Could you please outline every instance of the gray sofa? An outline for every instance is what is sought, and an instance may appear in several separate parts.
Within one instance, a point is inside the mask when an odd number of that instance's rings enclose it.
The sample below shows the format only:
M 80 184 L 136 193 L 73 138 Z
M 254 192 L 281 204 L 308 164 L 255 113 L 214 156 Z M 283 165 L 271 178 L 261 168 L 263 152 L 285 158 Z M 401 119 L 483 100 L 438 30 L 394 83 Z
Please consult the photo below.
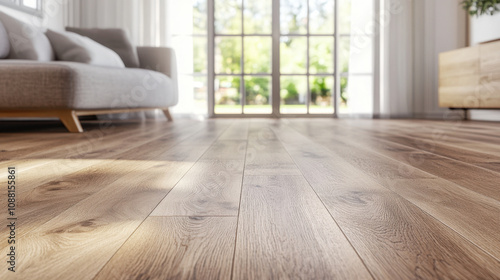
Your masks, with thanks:
M 0 59 L 0 117 L 59 117 L 70 132 L 83 132 L 78 116 L 128 112 L 155 109 L 162 109 L 168 119 L 172 120 L 168 108 L 178 104 L 178 92 L 175 54 L 171 48 L 137 47 L 137 53 L 139 58 L 140 68 L 119 68 L 96 66 L 74 62 L 50 61 L 45 62 L 28 60 L 6 59 Z M 9 40 L 5 33 L 0 32 L 0 42 Z

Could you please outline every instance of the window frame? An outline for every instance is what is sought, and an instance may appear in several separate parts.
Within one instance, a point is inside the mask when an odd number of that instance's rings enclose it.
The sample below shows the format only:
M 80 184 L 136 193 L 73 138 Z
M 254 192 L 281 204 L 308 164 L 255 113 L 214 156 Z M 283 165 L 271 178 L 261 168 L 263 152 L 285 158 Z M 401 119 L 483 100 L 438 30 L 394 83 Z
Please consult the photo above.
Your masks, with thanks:
M 0 5 L 1 5 L 29 14 L 39 17 L 43 18 L 43 0 L 36 0 L 37 2 L 37 6 L 40 8 L 36 9 L 30 8 L 24 5 L 24 0 L 0 0 Z
M 340 32 L 340 25 L 339 10 L 340 0 L 334 0 L 334 34 L 321 34 L 311 33 L 309 20 L 307 26 L 307 34 L 288 34 L 292 36 L 303 36 L 307 38 L 307 74 L 291 74 L 281 73 L 280 60 L 280 39 L 287 34 L 282 34 L 280 16 L 281 0 L 272 0 L 272 34 L 246 34 L 242 30 L 241 34 L 220 34 L 215 32 L 215 0 L 207 0 L 207 54 L 208 60 L 207 79 L 208 115 L 212 118 L 232 118 L 237 117 L 241 118 L 250 117 L 274 117 L 278 118 L 285 117 L 318 117 L 322 118 L 329 117 L 337 118 L 345 116 L 359 116 L 366 117 L 366 114 L 348 112 L 344 114 L 340 108 L 341 92 L 341 79 L 350 76 L 370 76 L 373 82 L 371 94 L 373 98 L 373 107 L 370 116 L 375 117 L 379 114 L 380 90 L 380 45 L 380 27 L 376 23 L 372 34 L 345 34 Z M 243 71 L 237 74 L 215 74 L 215 63 L 216 37 L 233 36 L 243 39 L 250 36 L 268 36 L 272 38 L 271 75 L 266 74 L 263 76 L 270 76 L 272 80 L 270 96 L 270 104 L 273 112 L 269 114 L 246 114 L 244 106 L 246 97 L 244 86 L 244 76 L 259 76 L 259 74 L 247 74 Z M 372 47 L 373 59 L 372 71 L 365 73 L 342 72 L 340 68 L 340 37 L 369 36 L 373 43 Z M 241 113 L 221 114 L 215 114 L 215 81 L 217 76 L 237 76 L 242 78 L 240 85 L 241 103 Z M 307 98 L 306 103 L 307 113 L 293 114 L 281 113 L 280 107 L 281 103 L 281 77 L 296 76 L 307 77 Z M 330 36 L 334 38 L 333 65 L 333 74 L 315 74 L 310 72 L 310 47 L 309 38 L 317 36 Z M 333 108 L 333 113 L 310 112 L 311 100 L 311 83 L 310 78 L 315 76 L 332 77 L 334 82 L 332 90 Z M 381 0 L 372 0 L 373 4 L 373 12 L 375 23 L 380 15 Z M 308 17 L 310 15 L 310 0 L 307 0 Z M 244 25 L 244 16 L 241 16 L 242 29 Z M 242 14 L 244 13 L 244 0 L 242 0 Z M 244 60 L 244 50 L 242 50 L 242 60 Z M 242 62 L 241 68 L 244 69 L 244 62 Z

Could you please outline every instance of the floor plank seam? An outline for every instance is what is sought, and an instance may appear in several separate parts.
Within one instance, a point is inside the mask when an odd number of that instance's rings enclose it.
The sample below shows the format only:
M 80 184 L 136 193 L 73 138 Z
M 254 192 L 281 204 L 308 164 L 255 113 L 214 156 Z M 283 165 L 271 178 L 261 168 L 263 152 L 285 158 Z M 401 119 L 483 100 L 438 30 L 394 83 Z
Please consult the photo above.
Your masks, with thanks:
M 41 227 L 46 224 L 50 223 L 51 221 L 55 219 L 61 214 L 78 205 L 90 197 L 102 191 L 103 189 L 97 191 L 78 201 L 59 212 L 58 214 L 39 225 Z M 131 149 L 127 149 L 127 151 L 117 154 L 118 155 L 123 155 L 128 153 L 129 151 L 145 145 L 151 142 L 151 141 L 155 141 L 171 132 L 164 132 L 163 134 L 145 142 L 145 143 L 135 146 Z M 91 169 L 95 164 L 78 170 L 64 176 L 71 176 L 76 173 L 82 172 L 84 170 Z M 47 183 L 50 183 L 51 181 L 46 182 L 35 187 L 24 194 L 34 190 Z M 202 128 L 194 133 L 189 133 L 184 137 L 187 138 L 194 134 L 198 133 L 202 131 Z M 18 236 L 23 237 L 30 233 L 28 232 Z M 113 183 L 119 180 L 118 178 L 110 183 Z M 114 162 L 120 159 L 113 159 Z M 171 147 L 177 146 L 176 144 Z M 98 165 L 103 163 L 98 163 Z
M 496 204 L 500 203 L 500 200 L 491 197 L 486 195 L 470 189 L 448 179 L 437 176 L 424 170 L 419 167 L 415 167 L 409 164 L 399 161 L 381 153 L 375 150 L 370 151 L 384 158 L 386 158 L 392 161 L 396 161 L 401 164 L 409 167 L 417 169 L 422 172 L 430 175 L 438 177 L 441 179 L 451 183 L 459 187 L 464 190 L 471 191 L 482 197 L 486 198 L 488 200 L 493 200 Z M 450 160 L 471 166 L 476 167 L 489 172 L 490 173 L 498 174 L 500 177 L 500 173 L 487 169 L 480 167 L 455 159 L 429 152 L 419 149 L 413 148 L 410 146 L 405 145 L 390 141 L 382 138 L 378 139 L 372 137 L 372 139 L 385 142 L 394 144 L 400 146 L 407 147 L 413 150 L 423 152 L 427 154 L 431 154 L 439 157 L 446 158 Z M 353 145 L 351 144 L 346 144 L 355 147 L 363 150 L 367 150 L 358 143 Z M 316 141 L 315 141 L 318 145 L 322 145 L 325 148 L 329 149 Z
M 122 153 L 118 154 L 119 155 L 127 154 L 130 150 L 146 145 L 151 142 L 157 140 L 162 137 L 168 133 L 163 134 L 157 138 L 153 138 L 153 140 L 149 141 L 149 140 L 143 144 L 134 147 Z M 61 212 L 62 213 L 73 207 L 77 205 L 87 198 L 100 192 L 103 189 L 101 189 L 76 203 L 72 206 L 68 208 Z M 89 166 L 76 171 L 71 173 L 65 176 L 70 176 L 75 173 L 79 172 L 83 170 L 91 168 L 93 166 Z M 203 129 L 201 129 L 193 133 L 191 133 L 184 138 L 186 138 L 201 131 Z M 42 226 L 56 218 L 58 216 L 56 216 L 51 219 L 40 225 L 41 226 Z M 174 145 L 170 148 L 176 147 L 175 146 L 181 144 L 179 143 Z M 113 159 L 113 163 L 115 161 L 119 161 L 119 159 Z M 120 179 L 118 177 L 117 179 L 112 182 L 114 182 Z M 33 190 L 39 187 L 38 185 L 37 187 L 33 188 Z
M 113 254 L 99 270 L 92 279 L 96 279 L 99 274 L 109 263 L 113 258 L 120 250 L 131 238 L 144 223 L 150 216 L 158 206 L 165 198 L 185 176 L 193 167 L 196 163 L 210 148 L 218 139 L 231 125 L 228 125 L 218 136 L 206 149 L 204 153 L 201 154 L 195 162 L 193 162 L 191 166 L 176 183 L 169 191 L 157 204 L 150 212 L 141 222 L 128 237 Z M 203 130 L 203 128 L 199 130 Z M 189 135 L 193 135 L 195 134 L 191 134 Z M 177 144 L 180 145 L 181 143 Z M 172 146 L 175 147 L 176 145 Z
M 242 176 L 240 191 L 240 195 L 238 209 L 236 224 L 235 237 L 233 254 L 232 263 L 231 269 L 230 280 L 234 280 L 234 271 L 236 255 L 237 244 L 238 236 L 239 222 L 241 206 L 243 192 L 243 188 L 245 177 L 245 173 L 247 161 L 247 155 L 249 143 L 249 137 L 251 121 L 247 121 L 248 128 L 247 132 L 246 143 L 244 161 Z
M 275 133 L 280 143 L 283 147 L 284 149 L 290 157 L 301 174 L 302 178 L 306 181 L 309 186 L 321 203 L 324 208 L 329 214 L 332 219 L 332 220 L 339 229 L 344 237 L 347 241 L 358 257 L 367 271 L 373 279 L 376 279 L 374 275 L 370 269 L 368 267 L 365 262 L 356 249 L 353 245 L 351 241 L 347 236 L 344 231 L 333 216 L 332 214 L 326 206 L 324 202 L 320 197 L 309 181 L 304 175 L 302 170 L 298 165 L 296 161 L 292 156 L 287 148 L 286 148 L 281 139 L 273 128 L 271 126 L 271 128 Z M 303 134 L 296 131 L 298 133 L 304 136 Z
M 435 155 L 439 157 L 448 159 L 454 161 L 481 169 L 488 172 L 498 174 L 500 177 L 500 172 L 489 169 L 472 163 L 470 163 L 456 159 L 443 155 L 421 149 L 415 148 L 411 146 L 395 142 L 395 141 L 384 139 L 386 138 L 374 138 L 374 136 L 370 136 L 372 139 L 384 141 L 396 145 L 410 148 L 411 149 L 416 151 L 420 151 L 425 153 Z M 441 143 L 441 144 L 459 149 L 462 149 L 473 152 L 475 151 L 471 150 L 458 146 L 451 144 Z M 401 136 L 392 133 L 386 132 L 384 133 L 389 134 L 393 136 Z M 359 127 L 356 129 L 361 130 Z M 407 138 L 407 135 L 403 137 Z M 426 142 L 428 141 L 426 140 L 422 140 Z
M 500 259 L 497 258 L 477 244 L 464 236 L 448 225 L 414 203 L 401 195 L 382 184 L 378 182 L 377 183 L 381 186 L 409 203 L 414 206 L 421 211 L 426 215 L 430 217 L 434 220 L 448 228 L 453 232 L 457 234 L 466 241 L 483 252 L 499 262 L 500 262 Z M 481 196 L 491 199 L 490 197 L 481 194 L 461 186 L 452 182 L 450 182 L 461 188 L 471 191 Z M 391 160 L 395 160 L 383 154 L 379 153 L 375 151 L 371 151 L 378 155 Z M 328 147 L 326 147 L 322 144 L 316 141 L 312 141 L 324 149 L 331 151 Z M 350 145 L 364 150 L 364 148 L 360 147 L 360 145 Z M 361 170 L 359 170 L 366 175 L 372 178 L 372 176 Z M 308 138 L 310 138 L 298 131 L 293 129 L 298 133 Z M 443 178 L 440 178 L 449 182 L 450 181 Z M 422 172 L 429 174 L 429 173 L 422 170 Z M 498 202 L 497 200 L 493 199 L 494 201 Z M 408 165 L 404 163 L 400 164 Z

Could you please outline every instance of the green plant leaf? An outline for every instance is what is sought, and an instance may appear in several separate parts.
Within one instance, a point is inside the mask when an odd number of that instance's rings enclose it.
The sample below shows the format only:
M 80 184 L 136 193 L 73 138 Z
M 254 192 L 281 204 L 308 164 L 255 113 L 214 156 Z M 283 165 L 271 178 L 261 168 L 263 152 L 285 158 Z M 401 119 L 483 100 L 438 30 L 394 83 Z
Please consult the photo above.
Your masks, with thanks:
M 478 17 L 482 15 L 492 15 L 500 11 L 499 4 L 500 4 L 500 0 L 465 0 L 461 2 L 462 7 L 467 11 L 468 11 L 469 15 Z

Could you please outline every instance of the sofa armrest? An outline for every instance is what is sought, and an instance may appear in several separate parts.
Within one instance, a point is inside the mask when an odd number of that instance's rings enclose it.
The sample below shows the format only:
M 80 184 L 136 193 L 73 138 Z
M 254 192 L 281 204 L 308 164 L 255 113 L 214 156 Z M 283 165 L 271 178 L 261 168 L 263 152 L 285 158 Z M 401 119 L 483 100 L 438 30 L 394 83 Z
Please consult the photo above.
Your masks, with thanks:
M 178 93 L 178 88 L 177 65 L 175 51 L 171 48 L 163 47 L 137 47 L 138 57 L 139 55 L 140 68 L 158 71 L 166 75 L 171 78 L 173 87 L 172 89 L 175 96 L 177 99 Z

